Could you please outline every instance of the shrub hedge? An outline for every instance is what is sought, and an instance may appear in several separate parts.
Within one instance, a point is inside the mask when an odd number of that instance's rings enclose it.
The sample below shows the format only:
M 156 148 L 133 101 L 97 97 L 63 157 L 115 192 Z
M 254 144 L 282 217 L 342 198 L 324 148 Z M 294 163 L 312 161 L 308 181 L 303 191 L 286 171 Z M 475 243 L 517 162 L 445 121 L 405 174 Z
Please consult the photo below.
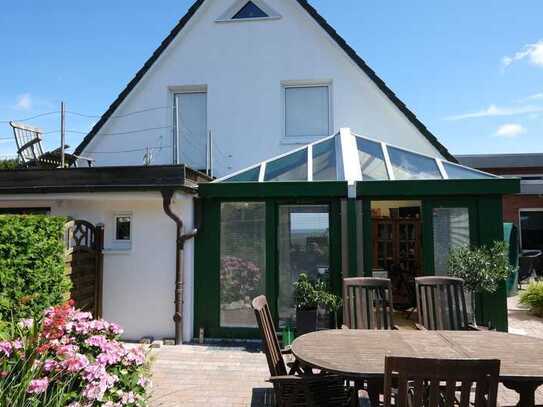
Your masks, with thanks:
M 64 270 L 64 248 L 62 239 L 63 227 L 66 219 L 62 217 L 53 217 L 41 215 L 26 215 L 22 216 L 0 215 L 0 320 L 6 320 L 34 317 L 48 307 L 62 303 L 65 299 L 71 287 L 71 283 Z

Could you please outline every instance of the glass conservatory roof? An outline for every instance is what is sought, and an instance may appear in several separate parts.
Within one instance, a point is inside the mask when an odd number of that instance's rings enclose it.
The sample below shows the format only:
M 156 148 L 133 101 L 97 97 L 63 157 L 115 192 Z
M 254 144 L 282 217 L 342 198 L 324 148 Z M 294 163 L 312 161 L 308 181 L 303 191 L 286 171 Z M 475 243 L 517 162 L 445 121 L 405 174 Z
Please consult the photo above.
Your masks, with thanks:
M 415 152 L 376 140 L 354 134 L 348 129 L 342 129 L 339 133 L 265 161 L 215 181 L 213 182 L 263 182 L 286 181 L 346 181 L 350 184 L 360 181 L 451 179 L 487 179 L 499 177 L 448 161 Z

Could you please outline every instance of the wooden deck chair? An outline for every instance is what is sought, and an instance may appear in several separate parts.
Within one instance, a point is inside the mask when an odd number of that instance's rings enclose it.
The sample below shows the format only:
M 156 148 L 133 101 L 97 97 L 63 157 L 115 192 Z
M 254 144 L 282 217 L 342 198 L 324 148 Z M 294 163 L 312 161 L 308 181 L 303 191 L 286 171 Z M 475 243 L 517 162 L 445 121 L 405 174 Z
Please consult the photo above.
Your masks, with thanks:
M 385 361 L 385 380 L 384 407 L 454 407 L 458 406 L 465 407 L 496 407 L 499 377 L 500 361 L 496 359 L 432 359 L 386 356 Z M 394 405 L 391 400 L 395 399 Z
M 287 369 L 283 357 L 284 352 L 280 348 L 272 316 L 265 296 L 258 296 L 251 302 L 253 307 L 263 342 L 263 349 L 266 356 L 271 377 L 269 381 L 273 384 L 275 403 L 278 407 L 339 407 L 356 406 L 357 398 L 354 389 L 345 385 L 345 381 L 342 377 L 335 375 L 314 374 L 300 375 L 301 370 L 293 368 L 287 375 Z
M 11 121 L 10 125 L 13 129 L 14 134 L 17 147 L 17 153 L 20 161 L 25 168 L 56 168 L 61 167 L 61 148 L 48 152 L 44 152 L 41 142 L 43 131 L 38 128 Z M 77 166 L 77 161 L 82 160 L 87 162 L 90 168 L 94 160 L 89 158 L 73 155 L 74 154 L 64 153 L 65 162 L 65 166 Z M 63 149 L 70 148 L 66 144 Z

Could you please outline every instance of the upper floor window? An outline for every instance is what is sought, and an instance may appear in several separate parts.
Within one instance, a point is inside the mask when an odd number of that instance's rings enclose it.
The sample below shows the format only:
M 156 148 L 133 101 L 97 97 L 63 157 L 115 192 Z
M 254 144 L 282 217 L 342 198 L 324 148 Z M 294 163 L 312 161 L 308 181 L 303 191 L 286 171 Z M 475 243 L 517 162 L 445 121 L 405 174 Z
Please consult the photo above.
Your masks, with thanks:
M 281 18 L 279 14 L 266 4 L 264 0 L 239 0 L 229 7 L 227 11 L 216 20 L 218 22 L 246 21 L 255 20 L 261 20 L 276 19 Z
M 265 18 L 270 16 L 257 6 L 251 1 L 248 1 L 231 19 L 236 19 L 259 18 Z
M 289 86 L 284 87 L 285 137 L 313 137 L 317 138 L 329 136 L 331 132 L 330 85 Z

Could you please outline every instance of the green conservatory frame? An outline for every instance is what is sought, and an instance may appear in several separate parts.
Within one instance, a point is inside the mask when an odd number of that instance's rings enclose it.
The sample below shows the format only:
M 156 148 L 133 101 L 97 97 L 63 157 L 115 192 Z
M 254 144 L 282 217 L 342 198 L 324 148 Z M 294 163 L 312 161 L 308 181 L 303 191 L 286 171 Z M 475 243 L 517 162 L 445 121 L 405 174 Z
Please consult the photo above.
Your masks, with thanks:
M 293 204 L 329 205 L 330 273 L 332 290 L 341 295 L 341 279 L 345 276 L 370 276 L 372 272 L 372 251 L 371 202 L 381 200 L 417 200 L 421 202 L 423 250 L 423 269 L 425 274 L 433 274 L 434 266 L 432 214 L 434 208 L 456 207 L 461 206 L 469 209 L 470 234 L 471 245 L 482 245 L 503 239 L 502 195 L 520 192 L 520 183 L 518 179 L 504 179 L 481 173 L 481 178 L 461 179 L 360 180 L 311 181 L 305 180 L 262 182 L 262 170 L 259 182 L 251 181 L 224 182 L 227 178 L 199 186 L 201 220 L 195 246 L 195 300 L 194 331 L 197 337 L 202 330 L 207 338 L 259 338 L 257 328 L 220 327 L 220 290 L 221 204 L 228 202 L 261 202 L 265 204 L 265 247 L 266 257 L 265 292 L 274 318 L 278 321 L 278 306 L 277 302 L 279 281 L 278 258 L 278 209 L 280 205 Z M 499 330 L 507 331 L 507 310 L 505 282 L 494 295 L 486 295 L 479 299 L 478 318 L 482 323 L 490 323 Z

